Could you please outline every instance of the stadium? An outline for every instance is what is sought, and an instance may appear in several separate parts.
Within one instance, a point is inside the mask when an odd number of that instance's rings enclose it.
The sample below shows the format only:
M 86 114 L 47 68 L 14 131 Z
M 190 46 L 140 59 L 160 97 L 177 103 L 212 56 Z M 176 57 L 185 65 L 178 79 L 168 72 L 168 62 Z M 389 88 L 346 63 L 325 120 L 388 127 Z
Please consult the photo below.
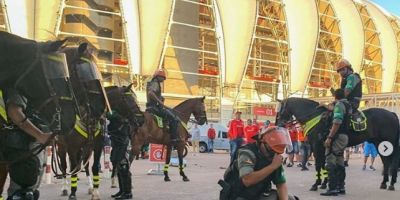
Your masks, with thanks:
M 314 98 L 322 102 L 331 100 L 329 89 L 339 87 L 340 79 L 334 68 L 337 61 L 341 58 L 346 58 L 351 62 L 353 69 L 362 76 L 365 96 L 363 106 L 373 105 L 388 108 L 395 111 L 400 91 L 400 18 L 387 12 L 379 6 L 368 0 L 246 0 L 111 0 L 33 0 L 0 0 L 0 29 L 25 37 L 41 41 L 59 38 L 68 38 L 69 44 L 89 43 L 98 58 L 98 66 L 102 73 L 105 85 L 126 85 L 133 82 L 139 101 L 143 106 L 146 101 L 145 90 L 147 80 L 157 68 L 165 68 L 168 76 L 163 88 L 167 106 L 175 106 L 184 99 L 200 96 L 206 96 L 208 118 L 213 121 L 224 123 L 228 121 L 235 109 L 243 111 L 246 118 L 257 114 L 260 119 L 274 118 L 277 99 L 295 96 Z

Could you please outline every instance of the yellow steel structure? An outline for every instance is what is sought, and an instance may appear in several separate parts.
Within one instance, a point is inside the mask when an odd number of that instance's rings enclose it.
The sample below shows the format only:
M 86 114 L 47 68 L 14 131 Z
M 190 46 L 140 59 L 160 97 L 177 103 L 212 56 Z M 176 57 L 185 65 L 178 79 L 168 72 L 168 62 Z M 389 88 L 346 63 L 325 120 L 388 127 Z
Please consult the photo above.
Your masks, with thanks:
M 8 31 L 9 27 L 8 28 L 8 23 L 6 9 L 5 4 L 3 0 L 0 0 L 0 31 Z
M 58 38 L 69 38 L 70 43 L 75 44 L 88 41 L 98 58 L 99 65 L 108 84 L 127 84 L 133 82 L 138 94 L 139 102 L 145 102 L 145 84 L 157 68 L 166 68 L 168 78 L 163 87 L 167 105 L 174 106 L 183 99 L 199 96 L 208 96 L 206 103 L 210 119 L 221 120 L 236 109 L 240 109 L 250 115 L 254 106 L 270 107 L 276 99 L 292 96 L 314 97 L 323 98 L 330 95 L 329 88 L 339 88 L 340 79 L 335 70 L 335 63 L 342 57 L 350 61 L 355 72 L 360 73 L 364 84 L 363 93 L 370 94 L 400 91 L 400 19 L 368 0 L 161 0 L 17 0 L 0 0 L 0 30 L 6 30 L 21 36 L 43 41 Z

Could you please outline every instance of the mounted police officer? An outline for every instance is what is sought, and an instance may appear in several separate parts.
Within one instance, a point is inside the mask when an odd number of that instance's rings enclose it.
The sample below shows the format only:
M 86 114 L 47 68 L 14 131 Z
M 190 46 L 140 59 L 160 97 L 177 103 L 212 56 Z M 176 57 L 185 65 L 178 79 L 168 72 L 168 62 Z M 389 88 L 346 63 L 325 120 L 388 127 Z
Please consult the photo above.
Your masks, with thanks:
M 336 102 L 333 111 L 333 116 L 332 127 L 328 136 L 325 142 L 325 146 L 326 150 L 325 152 L 326 158 L 326 168 L 328 171 L 329 180 L 328 181 L 328 190 L 320 195 L 327 196 L 336 196 L 339 194 L 345 194 L 344 184 L 346 173 L 345 174 L 344 155 L 344 151 L 347 146 L 348 142 L 348 136 L 350 116 L 349 111 L 351 106 L 349 102 L 345 98 L 345 91 L 342 89 L 337 89 L 334 93 Z
M 124 118 L 115 111 L 113 111 L 108 115 L 108 119 L 110 122 L 108 126 L 108 131 L 110 136 L 112 149 L 111 156 L 110 160 L 111 160 L 113 167 L 115 167 L 117 171 L 118 180 L 119 186 L 119 192 L 111 196 L 112 197 L 119 200 L 132 199 L 132 184 L 130 168 L 130 160 L 129 156 L 128 147 L 130 139 L 131 131 L 131 126 L 128 119 Z
M 362 82 L 361 78 L 359 74 L 355 73 L 349 61 L 345 59 L 341 59 L 336 65 L 336 71 L 339 73 L 342 78 L 341 83 L 341 87 L 344 91 L 345 97 L 349 102 L 351 106 L 352 109 L 350 113 L 356 113 L 356 112 L 359 107 L 362 96 Z
M 247 144 L 239 149 L 236 157 L 224 174 L 224 179 L 218 182 L 223 188 L 220 194 L 220 200 L 267 200 L 290 199 L 297 199 L 297 197 L 289 196 L 284 171 L 282 165 L 283 159 L 280 154 L 284 153 L 285 148 L 292 148 L 290 137 L 286 129 L 274 126 L 268 128 L 263 132 L 253 137 L 258 142 Z M 271 182 L 276 185 L 277 190 L 273 190 Z
M 3 94 L 8 124 L 4 126 L 2 132 L 6 132 L 0 140 L 2 141 L 1 147 L 6 160 L 14 160 L 23 156 L 29 155 L 31 150 L 38 147 L 39 144 L 45 144 L 51 136 L 49 127 L 36 115 L 32 114 L 30 105 L 27 103 L 27 99 L 23 96 L 15 89 L 11 88 L 3 89 Z M 31 200 L 39 198 L 39 191 L 38 191 L 43 173 L 45 155 L 43 151 L 38 154 L 16 162 L 9 165 L 10 183 L 8 191 L 8 200 L 18 199 Z
M 169 130 L 171 141 L 171 143 L 175 143 L 179 141 L 178 136 L 177 130 L 179 121 L 176 116 L 171 109 L 166 107 L 164 104 L 164 99 L 161 94 L 161 83 L 166 80 L 166 75 L 164 70 L 160 69 L 154 73 L 153 77 L 147 84 L 147 96 L 146 111 L 150 112 L 159 116 L 163 118 L 164 119 L 168 120 L 169 126 Z

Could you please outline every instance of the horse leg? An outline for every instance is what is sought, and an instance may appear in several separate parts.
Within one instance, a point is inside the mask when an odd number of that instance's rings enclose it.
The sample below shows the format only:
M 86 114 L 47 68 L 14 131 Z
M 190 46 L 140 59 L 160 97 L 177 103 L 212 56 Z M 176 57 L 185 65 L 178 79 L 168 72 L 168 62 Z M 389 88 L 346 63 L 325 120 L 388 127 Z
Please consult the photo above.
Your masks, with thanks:
M 93 191 L 93 182 L 90 175 L 89 166 L 90 161 L 87 161 L 87 159 L 82 160 L 85 162 L 86 160 L 87 162 L 84 167 L 85 171 L 86 178 L 88 186 L 89 186 L 88 190 L 88 194 L 91 195 Z M 90 158 L 91 157 L 87 158 L 90 159 Z
M 388 189 L 389 190 L 394 191 L 395 189 L 394 185 L 397 181 L 397 174 L 399 162 L 400 153 L 399 151 L 399 147 L 396 147 L 393 154 L 392 153 L 391 164 L 391 168 L 390 166 L 391 172 L 391 180 L 390 185 Z
M 101 155 L 103 147 L 103 142 L 102 144 L 103 139 L 104 138 L 100 137 L 101 139 L 96 141 L 95 147 L 94 150 L 94 158 L 92 167 L 93 179 L 93 185 L 92 200 L 99 200 L 100 198 L 99 192 L 98 190 L 100 183 L 100 178 L 99 174 L 100 168 L 100 163 Z
M 327 168 L 326 170 L 325 165 L 325 161 L 324 161 L 321 168 L 321 172 L 322 176 L 321 176 L 323 180 L 322 185 L 321 183 L 320 189 L 325 189 L 327 188 L 328 180 L 329 180 Z
M 184 172 L 183 159 L 183 153 L 185 146 L 186 145 L 182 144 L 177 148 L 178 153 L 179 165 L 180 174 L 185 182 L 190 181 L 187 176 L 186 176 Z
M 61 196 L 67 196 L 68 194 L 68 180 L 65 174 L 66 174 L 67 170 L 67 166 L 66 155 L 67 153 L 65 148 L 60 144 L 58 144 L 58 152 L 57 152 L 60 159 L 60 164 L 61 169 L 60 169 L 63 175 L 61 178 L 63 179 L 62 192 Z
M 322 178 L 321 166 L 316 163 L 315 165 L 316 173 L 316 180 L 315 182 L 310 189 L 310 191 L 316 191 L 318 190 L 318 186 L 321 185 L 322 181 L 322 180 L 321 176 Z
M 165 163 L 163 173 L 164 171 L 164 182 L 165 180 L 167 182 L 172 180 L 169 178 L 168 171 L 171 157 L 172 147 L 171 145 L 167 145 L 167 150 L 166 161 Z
M 385 184 L 389 181 L 389 177 L 388 173 L 389 169 L 388 169 L 389 167 L 387 161 L 387 157 L 381 156 L 381 159 L 384 167 L 383 172 L 383 180 L 380 186 L 380 189 L 387 189 L 387 184 Z
M 0 165 L 0 199 L 2 198 L 2 194 L 6 179 L 7 179 L 8 170 L 6 165 Z
M 78 172 L 74 172 L 76 173 L 72 175 L 71 176 L 70 180 L 71 184 L 71 193 L 69 196 L 69 200 L 76 200 L 76 194 L 78 183 Z M 71 152 L 69 153 L 70 159 L 70 165 L 71 173 L 74 173 L 72 170 L 73 170 L 77 167 L 78 163 L 78 152 Z

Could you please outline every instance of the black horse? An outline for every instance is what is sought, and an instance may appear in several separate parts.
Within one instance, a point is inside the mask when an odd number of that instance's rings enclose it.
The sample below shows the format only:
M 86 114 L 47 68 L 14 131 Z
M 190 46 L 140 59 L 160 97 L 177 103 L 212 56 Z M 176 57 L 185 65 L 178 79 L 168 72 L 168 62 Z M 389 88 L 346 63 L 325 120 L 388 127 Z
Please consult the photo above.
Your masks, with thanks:
M 102 117 L 104 118 L 106 108 L 108 104 L 108 100 L 101 82 L 101 77 L 99 72 L 95 63 L 95 59 L 91 54 L 87 47 L 88 43 L 84 43 L 77 47 L 64 48 L 63 51 L 66 55 L 71 78 L 72 84 L 80 110 L 80 114 L 74 129 L 70 132 L 59 138 L 58 145 L 58 154 L 60 158 L 61 165 L 61 169 L 65 178 L 67 166 L 66 159 L 66 152 L 69 156 L 71 176 L 71 193 L 68 199 L 76 199 L 77 183 L 77 173 L 80 171 L 82 162 L 87 162 L 94 150 L 94 161 L 92 166 L 93 182 L 90 179 L 89 171 L 86 171 L 90 186 L 88 194 L 92 194 L 92 199 L 100 199 L 98 189 L 100 183 L 99 168 L 100 158 L 103 146 L 103 129 L 100 123 Z M 63 195 L 68 195 L 66 184 L 63 185 Z
M 363 111 L 367 119 L 367 129 L 362 132 L 355 132 L 349 129 L 349 140 L 348 147 L 352 146 L 368 141 L 372 143 L 377 147 L 381 142 L 386 141 L 390 142 L 393 146 L 393 153 L 388 156 L 381 156 L 384 167 L 383 172 L 383 180 L 380 187 L 382 189 L 386 189 L 389 178 L 389 171 L 392 177 L 389 188 L 389 190 L 394 190 L 394 185 L 397 180 L 397 168 L 400 155 L 399 138 L 400 131 L 399 120 L 396 114 L 384 109 L 376 108 L 371 108 Z M 312 144 L 315 157 L 317 174 L 320 173 L 325 161 L 325 151 L 323 145 L 329 131 L 331 125 L 330 112 L 326 118 L 324 115 L 328 110 L 324 107 L 320 107 L 319 103 L 308 99 L 298 98 L 289 98 L 284 100 L 280 104 L 280 108 L 276 117 L 276 124 L 279 126 L 283 126 L 292 121 L 294 116 L 296 121 L 305 126 L 304 129 L 308 134 Z M 317 179 L 317 181 L 313 187 L 315 187 L 321 181 Z M 320 120 L 315 121 L 320 114 L 322 116 Z M 318 123 L 313 126 L 311 125 L 313 122 Z
M 58 134 L 68 132 L 75 126 L 76 104 L 71 89 L 68 71 L 65 67 L 66 63 L 63 55 L 58 52 L 66 40 L 42 43 L 27 39 L 5 32 L 0 32 L 0 90 L 6 90 L 9 88 L 15 88 L 27 99 L 27 103 L 30 108 L 30 112 L 34 113 L 47 123 L 54 134 Z M 7 173 L 7 168 L 5 164 L 14 162 L 22 158 L 15 158 L 12 160 L 5 161 L 0 152 L 1 167 L 0 165 L 0 177 Z M 0 180 L 0 195 L 3 188 L 5 180 Z M 2 128 L 6 120 L 0 120 L 0 125 Z M 40 148 L 36 149 L 36 153 L 44 148 L 43 144 Z

